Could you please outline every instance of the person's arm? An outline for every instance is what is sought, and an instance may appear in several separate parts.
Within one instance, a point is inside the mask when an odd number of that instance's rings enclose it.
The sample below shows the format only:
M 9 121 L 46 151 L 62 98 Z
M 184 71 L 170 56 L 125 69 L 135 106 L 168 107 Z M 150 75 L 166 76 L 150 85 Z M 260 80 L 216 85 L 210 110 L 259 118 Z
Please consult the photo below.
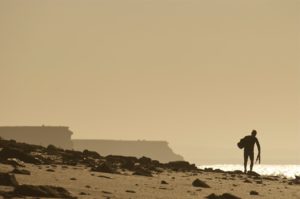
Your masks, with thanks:
M 256 139 L 256 144 L 258 149 L 258 153 L 256 161 L 260 161 L 259 162 L 260 165 L 261 160 L 260 156 L 261 150 L 260 144 L 257 138 Z

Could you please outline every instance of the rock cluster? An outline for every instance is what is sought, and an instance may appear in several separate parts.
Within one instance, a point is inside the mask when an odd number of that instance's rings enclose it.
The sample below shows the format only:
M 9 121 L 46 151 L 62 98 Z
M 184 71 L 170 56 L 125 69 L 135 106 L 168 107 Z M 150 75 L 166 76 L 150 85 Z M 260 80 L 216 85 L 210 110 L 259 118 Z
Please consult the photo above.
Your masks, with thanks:
M 18 143 L 13 140 L 0 140 L 0 149 L 3 148 L 0 152 L 0 162 L 10 164 L 16 167 L 23 164 L 21 162 L 39 165 L 43 164 L 52 165 L 72 165 L 70 166 L 83 165 L 90 167 L 91 171 L 95 172 L 118 173 L 123 170 L 131 171 L 133 175 L 152 176 L 154 172 L 159 172 L 165 169 L 168 169 L 174 171 L 193 171 L 198 170 L 195 165 L 185 161 L 177 161 L 166 163 L 160 163 L 159 161 L 153 160 L 147 157 L 141 157 L 141 158 L 111 155 L 104 157 L 96 152 L 87 150 L 81 151 L 67 150 L 61 149 L 52 145 L 45 147 L 23 143 Z M 29 174 L 24 170 L 16 169 L 15 173 Z

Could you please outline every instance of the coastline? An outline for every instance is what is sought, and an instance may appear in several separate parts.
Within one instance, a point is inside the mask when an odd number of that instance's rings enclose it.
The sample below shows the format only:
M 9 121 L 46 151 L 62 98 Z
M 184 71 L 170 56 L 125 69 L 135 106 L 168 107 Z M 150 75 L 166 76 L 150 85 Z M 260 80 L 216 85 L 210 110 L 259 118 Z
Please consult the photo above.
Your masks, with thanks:
M 0 198 L 30 198 L 34 197 L 43 198 L 116 198 L 124 199 L 129 198 L 176 198 L 180 199 L 185 198 L 233 199 L 244 198 L 252 198 L 256 197 L 270 199 L 279 198 L 300 199 L 300 178 L 292 179 L 275 176 L 268 176 L 260 175 L 254 172 L 245 175 L 241 170 L 229 171 L 225 171 L 218 169 L 199 169 L 193 164 L 183 161 L 164 163 L 145 157 L 140 158 L 119 156 L 108 156 L 104 157 L 95 152 L 86 150 L 82 151 L 64 150 L 51 146 L 45 147 L 20 143 L 13 141 L 0 140 L 0 184 Z

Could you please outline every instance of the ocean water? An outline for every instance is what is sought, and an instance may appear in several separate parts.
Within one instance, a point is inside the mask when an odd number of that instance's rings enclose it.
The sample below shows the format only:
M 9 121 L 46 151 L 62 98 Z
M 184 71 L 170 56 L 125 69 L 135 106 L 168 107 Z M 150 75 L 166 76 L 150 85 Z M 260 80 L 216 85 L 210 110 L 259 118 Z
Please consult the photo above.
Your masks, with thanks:
M 300 176 L 300 165 L 266 165 L 262 164 L 260 165 L 256 164 L 258 165 L 254 165 L 253 170 L 254 171 L 262 175 L 280 176 L 283 177 L 291 178 L 295 178 L 295 176 Z M 220 164 L 216 165 L 204 165 L 198 166 L 198 168 L 203 169 L 207 168 L 220 169 L 224 171 L 244 170 L 244 169 L 243 165 L 235 164 Z M 248 168 L 249 170 L 249 166 L 248 164 Z

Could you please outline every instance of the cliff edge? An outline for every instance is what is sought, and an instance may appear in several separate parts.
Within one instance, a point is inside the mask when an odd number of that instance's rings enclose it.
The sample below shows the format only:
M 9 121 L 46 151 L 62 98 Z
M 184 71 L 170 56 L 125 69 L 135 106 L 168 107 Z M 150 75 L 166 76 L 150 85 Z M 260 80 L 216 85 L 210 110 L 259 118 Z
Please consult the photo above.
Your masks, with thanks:
M 131 156 L 138 157 L 146 156 L 158 161 L 163 162 L 175 161 L 179 160 L 183 160 L 183 157 L 179 155 L 174 153 L 166 141 L 145 141 L 135 140 L 137 141 L 132 140 L 128 141 L 122 140 L 100 140 L 102 139 L 97 140 L 77 139 L 73 139 L 73 145 L 75 150 L 82 150 L 86 149 L 95 151 L 104 156 L 111 155 Z

